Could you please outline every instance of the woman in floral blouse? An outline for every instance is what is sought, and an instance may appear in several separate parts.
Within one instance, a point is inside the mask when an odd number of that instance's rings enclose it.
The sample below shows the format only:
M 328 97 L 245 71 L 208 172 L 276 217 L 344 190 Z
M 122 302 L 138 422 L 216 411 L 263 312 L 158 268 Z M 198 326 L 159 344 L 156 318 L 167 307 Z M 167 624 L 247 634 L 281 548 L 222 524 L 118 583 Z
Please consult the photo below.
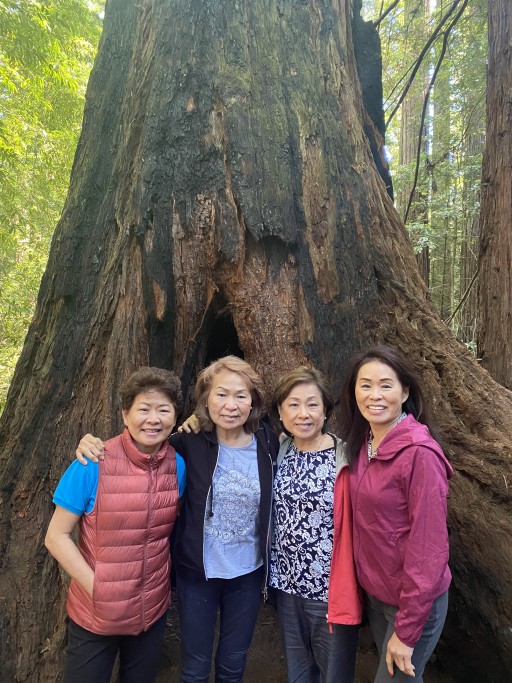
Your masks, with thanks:
M 348 493 L 348 469 L 342 446 L 338 439 L 324 430 L 334 403 L 327 381 L 317 369 L 302 366 L 290 371 L 277 382 L 272 401 L 272 409 L 286 435 L 282 435 L 276 476 L 274 481 L 273 524 L 269 583 L 276 591 L 278 611 L 290 683 L 353 683 L 359 625 L 361 619 L 361 607 L 353 566 Z

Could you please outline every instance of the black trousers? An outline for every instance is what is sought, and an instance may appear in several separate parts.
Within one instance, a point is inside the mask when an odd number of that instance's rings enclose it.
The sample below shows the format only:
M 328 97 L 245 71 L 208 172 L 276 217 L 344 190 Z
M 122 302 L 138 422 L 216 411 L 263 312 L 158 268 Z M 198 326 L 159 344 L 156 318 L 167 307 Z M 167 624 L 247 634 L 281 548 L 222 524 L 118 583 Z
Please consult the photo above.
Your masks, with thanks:
M 102 635 L 94 634 L 68 619 L 68 638 L 63 683 L 109 683 L 117 654 L 120 658 L 120 683 L 153 683 L 156 677 L 164 636 L 167 613 L 166 613 L 147 630 L 135 636 L 119 635 Z
M 217 616 L 220 615 L 219 638 L 215 658 L 215 683 L 242 683 L 248 650 L 252 639 L 259 609 L 263 579 L 263 566 L 248 574 L 229 579 L 209 579 L 177 570 L 177 592 L 181 634 L 181 650 L 182 660 L 181 683 L 207 683 L 209 679 Z

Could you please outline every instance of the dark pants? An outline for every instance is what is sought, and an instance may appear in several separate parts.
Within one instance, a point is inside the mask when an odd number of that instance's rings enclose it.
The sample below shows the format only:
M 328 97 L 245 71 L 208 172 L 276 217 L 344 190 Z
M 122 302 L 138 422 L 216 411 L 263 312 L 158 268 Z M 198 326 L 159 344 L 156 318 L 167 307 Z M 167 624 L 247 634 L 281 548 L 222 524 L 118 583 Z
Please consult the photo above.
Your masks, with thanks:
M 394 666 L 393 683 L 423 683 L 423 673 L 426 665 L 440 637 L 447 614 L 448 604 L 448 591 L 434 601 L 430 614 L 419 640 L 415 645 L 412 657 L 412 663 L 415 667 L 415 677 L 408 676 Z M 389 683 L 390 679 L 386 663 L 386 652 L 388 642 L 394 631 L 394 624 L 397 608 L 386 604 L 368 595 L 366 602 L 367 612 L 370 625 L 377 647 L 379 655 L 379 665 L 374 683 Z
M 188 574 L 183 570 L 177 570 L 177 599 L 181 631 L 182 683 L 192 683 L 207 682 L 209 677 L 217 616 L 220 611 L 220 630 L 215 662 L 215 679 L 217 683 L 240 683 L 243 679 L 247 654 L 252 638 L 258 614 L 263 578 L 263 566 L 255 571 L 245 575 L 231 579 L 205 579 L 193 573 Z
M 277 590 L 277 605 L 287 667 L 289 683 L 353 683 L 355 675 L 355 665 L 359 626 L 335 624 L 329 625 L 327 621 L 327 602 L 309 600 Z
M 166 623 L 167 614 L 165 614 L 146 631 L 136 636 L 118 635 L 97 635 L 81 627 L 70 619 L 68 621 L 68 638 L 63 683 L 109 683 L 117 654 L 119 651 L 120 663 L 120 683 L 154 683 L 160 659 Z

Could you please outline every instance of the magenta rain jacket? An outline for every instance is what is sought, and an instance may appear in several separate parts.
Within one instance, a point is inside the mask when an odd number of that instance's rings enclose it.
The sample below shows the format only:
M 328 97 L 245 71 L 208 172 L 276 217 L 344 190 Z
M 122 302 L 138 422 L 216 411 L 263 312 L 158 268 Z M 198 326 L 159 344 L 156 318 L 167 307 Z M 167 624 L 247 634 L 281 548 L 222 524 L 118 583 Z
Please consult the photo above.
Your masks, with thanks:
M 449 547 L 446 521 L 448 480 L 454 473 L 440 446 L 431 436 L 427 427 L 416 421 L 413 415 L 409 415 L 385 436 L 378 448 L 378 455 L 368 462 L 366 441 L 362 447 L 351 474 L 351 496 L 353 512 L 353 534 L 354 556 L 358 580 L 366 592 L 387 604 L 398 607 L 395 623 L 395 631 L 399 639 L 412 648 L 419 639 L 432 607 L 433 601 L 447 590 L 452 577 L 448 565 Z

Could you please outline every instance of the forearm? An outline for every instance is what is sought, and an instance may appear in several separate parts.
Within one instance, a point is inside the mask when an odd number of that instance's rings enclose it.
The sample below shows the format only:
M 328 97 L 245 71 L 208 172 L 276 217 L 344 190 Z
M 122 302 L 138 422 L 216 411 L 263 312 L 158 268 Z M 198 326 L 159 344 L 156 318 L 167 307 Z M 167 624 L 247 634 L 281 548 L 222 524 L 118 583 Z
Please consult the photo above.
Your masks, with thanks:
M 85 560 L 69 534 L 54 534 L 49 530 L 45 539 L 45 546 L 53 557 L 58 561 L 60 565 L 71 577 L 77 581 L 88 594 L 92 597 L 93 592 L 94 572 Z
M 414 646 L 422 632 L 431 610 L 434 600 L 444 591 L 448 570 L 449 546 L 446 522 L 447 506 L 446 501 L 447 485 L 446 474 L 440 462 L 427 451 L 427 455 L 418 449 L 415 459 L 415 465 L 408 482 L 407 495 L 410 528 L 408 537 L 402 548 L 403 556 L 403 573 L 398 612 L 395 619 L 395 628 L 398 638 L 410 646 Z

